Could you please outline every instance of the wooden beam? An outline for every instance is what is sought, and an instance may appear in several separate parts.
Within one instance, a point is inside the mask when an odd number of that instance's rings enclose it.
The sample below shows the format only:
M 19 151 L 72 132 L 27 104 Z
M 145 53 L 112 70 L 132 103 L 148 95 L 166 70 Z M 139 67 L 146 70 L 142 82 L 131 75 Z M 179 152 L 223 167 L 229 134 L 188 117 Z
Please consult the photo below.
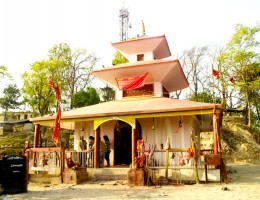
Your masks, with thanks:
M 198 158 L 197 143 L 196 144 L 197 139 L 196 138 L 194 142 L 193 137 L 193 135 L 191 135 L 191 138 L 192 150 L 194 154 L 194 166 L 195 182 L 198 183 L 199 183 L 198 169 L 197 162 Z
M 169 156 L 169 149 L 166 149 L 165 154 L 165 169 L 166 167 L 165 172 L 165 178 L 168 178 L 168 168 L 169 162 L 168 164 Z
M 40 129 L 41 125 L 37 124 L 35 125 L 34 138 L 34 148 L 40 147 L 39 146 L 39 140 L 40 136 L 41 132 L 40 134 Z
M 136 129 L 134 128 L 132 128 L 132 146 L 131 144 L 132 148 L 132 167 L 134 167 L 134 165 L 136 154 L 136 142 L 137 144 L 136 137 Z
M 99 168 L 100 166 L 100 127 L 99 127 L 95 130 L 95 134 L 94 149 L 94 168 Z
M 34 140 L 34 148 L 35 148 L 39 147 L 39 143 L 40 133 L 41 135 L 40 131 L 41 125 L 37 124 L 38 125 L 35 125 Z M 36 153 L 35 151 L 33 154 L 33 166 L 37 166 Z

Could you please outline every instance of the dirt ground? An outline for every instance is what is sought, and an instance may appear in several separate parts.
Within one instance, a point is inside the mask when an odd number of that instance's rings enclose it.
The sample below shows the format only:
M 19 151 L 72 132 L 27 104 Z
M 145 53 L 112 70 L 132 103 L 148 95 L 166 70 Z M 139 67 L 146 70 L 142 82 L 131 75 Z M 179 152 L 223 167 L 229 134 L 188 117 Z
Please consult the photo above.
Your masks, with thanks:
M 199 199 L 200 200 L 209 199 L 214 200 L 218 199 L 225 200 L 245 200 L 249 199 L 254 200 L 260 199 L 260 165 L 230 165 L 228 168 L 230 172 L 228 175 L 229 180 L 229 184 L 211 183 L 207 184 L 183 185 L 178 186 L 170 185 L 158 187 L 152 186 L 139 186 L 131 187 L 127 185 L 127 181 L 120 181 L 98 182 L 89 181 L 76 185 L 69 185 L 65 184 L 55 185 L 42 185 L 29 183 L 28 187 L 28 192 L 24 193 L 9 195 L 4 195 L 0 196 L 0 200 L 49 200 L 58 199 L 69 200 L 100 199 L 156 199 L 162 199 L 195 200 Z

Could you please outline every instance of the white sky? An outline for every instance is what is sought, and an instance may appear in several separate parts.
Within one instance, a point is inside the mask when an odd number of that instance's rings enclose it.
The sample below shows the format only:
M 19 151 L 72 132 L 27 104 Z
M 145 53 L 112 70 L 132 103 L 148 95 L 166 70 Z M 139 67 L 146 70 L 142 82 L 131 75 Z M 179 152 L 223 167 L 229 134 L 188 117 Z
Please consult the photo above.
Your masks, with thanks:
M 140 0 L 29 0 L 0 0 L 0 65 L 6 66 L 11 74 L 15 77 L 14 83 L 21 87 L 22 83 L 20 75 L 30 69 L 30 65 L 36 61 L 47 58 L 48 50 L 56 44 L 63 42 L 68 43 L 71 48 L 83 48 L 94 52 L 100 59 L 99 66 L 110 66 L 114 50 L 109 43 L 119 41 L 119 10 L 122 6 L 124 1 L 125 7 L 129 9 L 132 28 L 129 32 L 129 37 L 133 36 L 137 34 L 141 34 L 141 21 L 144 20 L 147 36 L 153 36 L 165 34 L 167 38 L 173 57 L 177 57 L 184 49 L 188 49 L 194 46 L 210 44 L 215 45 L 219 45 L 227 42 L 234 32 L 237 23 L 249 26 L 254 26 L 259 19 L 260 15 L 260 0 Z M 7 82 L 1 81 L 1 88 Z

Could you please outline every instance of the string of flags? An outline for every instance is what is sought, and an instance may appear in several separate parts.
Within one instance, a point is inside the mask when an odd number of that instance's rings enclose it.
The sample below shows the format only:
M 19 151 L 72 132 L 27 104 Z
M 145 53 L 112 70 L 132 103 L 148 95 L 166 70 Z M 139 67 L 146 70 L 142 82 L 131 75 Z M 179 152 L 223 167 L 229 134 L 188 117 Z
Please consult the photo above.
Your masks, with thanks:
M 213 68 L 212 69 L 212 74 L 218 81 L 220 77 L 219 75 L 219 71 L 218 71 Z M 230 76 L 229 79 L 230 82 L 234 84 L 235 82 L 234 77 L 232 76 Z

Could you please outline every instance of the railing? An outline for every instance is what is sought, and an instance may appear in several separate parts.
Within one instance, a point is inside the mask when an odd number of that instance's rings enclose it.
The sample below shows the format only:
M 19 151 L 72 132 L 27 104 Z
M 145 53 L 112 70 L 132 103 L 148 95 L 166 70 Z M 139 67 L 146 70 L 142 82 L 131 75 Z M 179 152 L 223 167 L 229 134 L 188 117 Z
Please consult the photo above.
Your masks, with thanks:
M 202 149 L 204 150 L 200 150 L 200 156 L 211 155 L 215 154 L 214 153 L 214 150 L 212 149 Z M 205 166 L 204 158 L 203 156 L 203 161 L 200 166 L 200 168 L 203 168 L 203 164 L 205 169 Z M 208 169 L 215 169 L 215 166 L 211 165 L 210 165 L 206 167 L 208 167 Z
M 146 159 L 146 165 L 147 167 L 160 168 L 165 168 L 167 162 L 169 168 L 179 168 L 186 169 L 193 168 L 194 166 L 194 158 L 189 156 L 188 151 L 188 149 L 169 149 L 168 151 L 168 155 L 166 158 L 166 150 L 154 150 L 153 155 L 150 159 L 149 151 L 145 151 Z M 198 164 L 198 168 L 204 169 L 204 160 L 202 156 L 206 155 L 207 154 L 213 154 L 213 150 L 211 149 L 204 149 L 206 150 L 201 150 L 199 154 L 199 158 L 197 162 Z
M 31 174 L 39 174 L 39 173 L 43 174 L 61 175 L 61 174 L 64 170 L 64 169 L 68 168 L 67 163 L 67 159 L 71 158 L 74 163 L 79 165 L 83 167 L 93 168 L 94 166 L 94 151 L 66 151 L 62 148 L 58 147 L 53 147 L 55 148 L 28 148 L 25 153 L 28 158 L 28 165 L 27 163 L 28 169 L 28 173 Z
M 65 159 L 71 158 L 74 163 L 77 164 L 77 162 L 80 166 L 84 167 L 93 168 L 94 166 L 94 151 L 66 151 L 65 154 Z
M 26 155 L 28 159 L 27 158 L 28 164 L 28 173 L 31 174 L 35 174 L 42 173 L 47 174 L 60 175 L 64 168 L 64 154 L 62 148 L 58 147 L 53 147 L 55 148 L 28 148 L 25 152 Z
M 94 168 L 94 151 L 66 151 L 59 147 L 53 148 L 30 148 L 25 151 L 28 157 L 28 165 L 29 167 L 28 172 L 33 173 L 61 174 L 61 173 L 67 166 L 67 159 L 71 158 L 74 163 L 79 165 L 83 167 Z M 194 161 L 192 157 L 188 160 L 188 149 L 169 149 L 168 152 L 165 150 L 154 150 L 152 158 L 148 153 L 148 151 L 145 151 L 146 159 L 146 166 L 154 168 L 166 168 L 166 167 L 174 169 L 192 169 L 194 166 Z M 213 154 L 213 150 L 211 148 L 206 150 L 201 150 L 198 161 L 198 168 L 204 169 L 205 164 L 202 156 L 209 154 Z M 211 166 L 212 168 L 215 166 Z

